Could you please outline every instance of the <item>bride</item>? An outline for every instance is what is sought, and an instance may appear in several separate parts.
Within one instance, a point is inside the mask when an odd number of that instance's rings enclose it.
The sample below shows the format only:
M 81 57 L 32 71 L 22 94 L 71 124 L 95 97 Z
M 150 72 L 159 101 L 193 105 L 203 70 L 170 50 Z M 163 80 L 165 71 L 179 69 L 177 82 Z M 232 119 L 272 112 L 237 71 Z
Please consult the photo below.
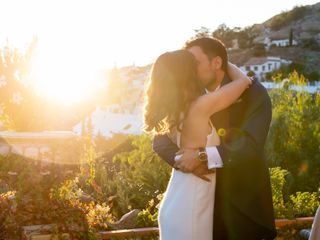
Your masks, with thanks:
M 192 149 L 197 149 L 219 144 L 219 138 L 210 120 L 211 115 L 228 107 L 237 100 L 240 96 L 251 84 L 251 80 L 232 64 L 228 63 L 228 74 L 233 81 L 215 91 L 204 94 L 204 89 L 197 77 L 197 63 L 193 55 L 188 50 L 179 50 L 177 51 L 164 53 L 157 59 L 153 66 L 146 94 L 147 96 L 144 115 L 144 127 L 146 132 L 152 132 L 156 134 L 168 134 L 175 143 L 179 146 L 181 151 Z M 173 169 L 170 180 L 160 206 L 158 220 L 161 240 L 212 240 L 215 182 L 215 174 L 214 169 L 205 176 L 210 181 L 205 181 L 192 174 Z M 207 165 L 210 169 L 210 160 Z M 200 159 L 204 162 L 208 159 Z

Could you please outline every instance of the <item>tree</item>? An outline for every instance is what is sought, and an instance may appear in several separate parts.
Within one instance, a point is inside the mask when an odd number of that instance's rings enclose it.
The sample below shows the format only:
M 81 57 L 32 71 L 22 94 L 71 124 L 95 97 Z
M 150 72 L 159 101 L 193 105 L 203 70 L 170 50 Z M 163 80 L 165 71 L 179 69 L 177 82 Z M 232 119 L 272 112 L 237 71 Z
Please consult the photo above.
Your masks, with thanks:
M 245 28 L 247 29 L 244 29 L 238 32 L 238 39 L 239 47 L 242 49 L 246 49 L 251 47 L 252 45 L 253 37 L 250 36 L 250 32 L 249 28 Z
M 212 36 L 221 40 L 225 45 L 228 48 L 232 47 L 232 40 L 235 39 L 235 35 L 233 30 L 226 26 L 226 24 L 220 24 L 217 29 L 212 33 Z
M 292 46 L 293 44 L 293 32 L 292 28 L 290 28 L 289 35 L 289 46 Z
M 34 38 L 25 53 L 20 52 L 17 48 L 10 46 L 9 41 L 0 51 L 0 106 L 3 113 L 7 115 L 10 120 L 10 123 L 7 127 L 11 129 L 15 129 L 20 130 L 24 129 L 26 130 L 31 128 L 32 122 L 34 119 L 34 111 L 32 111 L 31 106 L 34 102 L 35 98 L 35 94 L 25 80 L 30 72 L 30 63 L 32 60 L 34 50 L 37 43 L 37 38 Z
M 196 34 L 194 34 L 196 35 L 192 37 L 191 40 L 205 37 L 209 37 L 210 35 L 210 30 L 208 28 L 201 26 L 201 28 L 199 29 L 194 30 Z

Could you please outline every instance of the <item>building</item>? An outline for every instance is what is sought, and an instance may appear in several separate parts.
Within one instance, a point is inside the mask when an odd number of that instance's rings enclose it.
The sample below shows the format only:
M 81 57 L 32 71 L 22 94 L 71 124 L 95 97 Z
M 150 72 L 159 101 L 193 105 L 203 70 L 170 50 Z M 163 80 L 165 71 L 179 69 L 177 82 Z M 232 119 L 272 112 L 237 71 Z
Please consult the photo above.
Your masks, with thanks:
M 262 34 L 254 39 L 254 43 L 257 44 L 264 44 L 264 46 L 268 49 L 270 49 L 271 46 L 281 47 L 285 47 L 290 46 L 290 33 L 286 32 L 286 31 L 271 33 L 269 29 L 265 29 Z M 298 45 L 298 42 L 293 38 L 292 42 L 292 46 L 294 46 Z
M 270 46 L 285 47 L 290 46 L 290 39 L 288 38 L 279 38 L 273 37 L 272 39 L 271 37 L 268 45 L 269 48 Z M 293 39 L 292 42 L 292 46 L 293 46 L 297 45 L 297 41 Z
M 265 79 L 266 73 L 272 72 L 273 71 L 279 69 L 281 65 L 286 65 L 291 63 L 291 61 L 283 59 L 279 57 L 274 57 L 268 56 L 270 57 L 254 57 L 248 60 L 244 65 L 239 68 L 246 73 L 253 72 L 255 77 L 260 81 L 264 81 Z

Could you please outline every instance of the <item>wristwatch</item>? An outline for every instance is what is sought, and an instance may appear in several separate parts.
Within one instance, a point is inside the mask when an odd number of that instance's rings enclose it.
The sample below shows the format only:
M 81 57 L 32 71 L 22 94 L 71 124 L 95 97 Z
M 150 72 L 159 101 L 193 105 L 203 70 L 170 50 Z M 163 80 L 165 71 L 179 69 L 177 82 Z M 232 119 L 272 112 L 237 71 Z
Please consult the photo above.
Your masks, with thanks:
M 203 162 L 207 162 L 208 160 L 208 158 L 206 150 L 204 147 L 200 147 L 199 149 L 198 156 L 199 161 Z

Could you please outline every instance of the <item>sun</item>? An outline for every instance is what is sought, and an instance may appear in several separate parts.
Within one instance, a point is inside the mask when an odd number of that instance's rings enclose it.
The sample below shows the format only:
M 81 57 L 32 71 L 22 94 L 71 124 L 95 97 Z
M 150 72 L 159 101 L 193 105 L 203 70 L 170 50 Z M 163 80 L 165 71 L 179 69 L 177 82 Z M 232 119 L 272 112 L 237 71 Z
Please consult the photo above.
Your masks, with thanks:
M 50 46 L 39 44 L 35 58 L 32 65 L 32 74 L 35 84 L 35 89 L 38 94 L 49 100 L 65 104 L 72 104 L 77 102 L 84 101 L 92 95 L 95 88 L 95 70 L 92 66 L 92 62 L 90 62 L 91 56 L 84 54 L 82 54 L 81 49 L 76 49 L 70 45 L 62 44 L 60 45 L 56 42 Z

